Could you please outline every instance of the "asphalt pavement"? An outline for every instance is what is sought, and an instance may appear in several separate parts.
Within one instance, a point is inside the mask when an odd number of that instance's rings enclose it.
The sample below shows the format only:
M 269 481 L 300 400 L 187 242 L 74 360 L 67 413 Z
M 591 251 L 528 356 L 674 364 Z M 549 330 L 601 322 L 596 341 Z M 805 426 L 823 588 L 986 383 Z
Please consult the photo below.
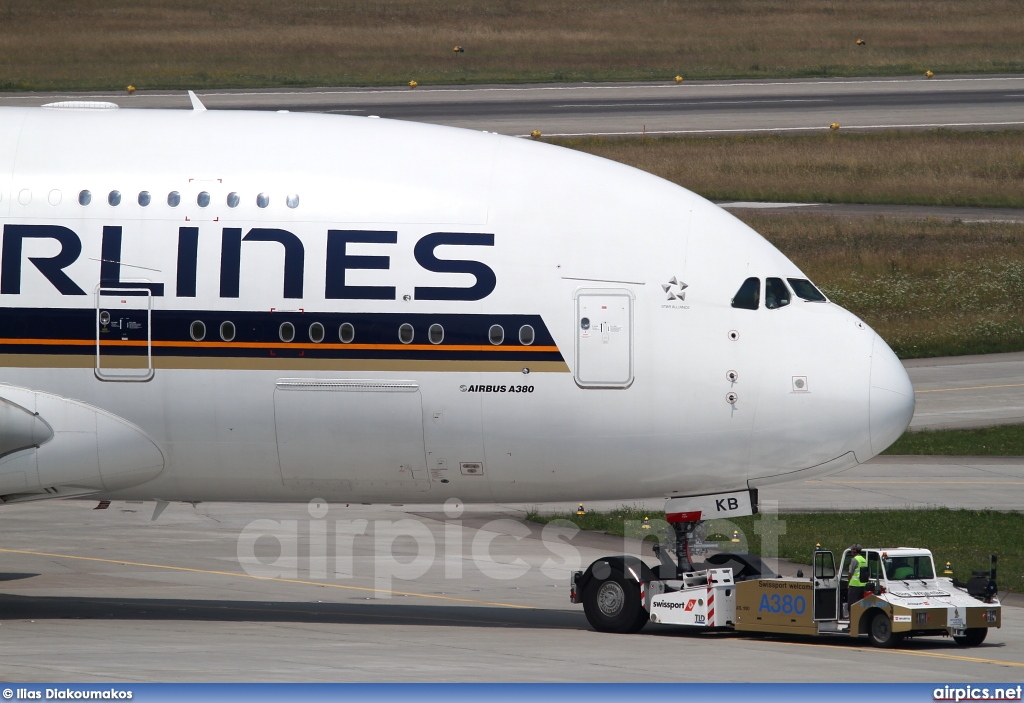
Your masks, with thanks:
M 547 136 L 740 133 L 753 132 L 810 132 L 826 130 L 834 123 L 844 130 L 907 128 L 995 129 L 1024 127 L 1024 75 L 938 76 L 929 80 L 922 75 L 905 77 L 722 81 L 464 86 L 434 86 L 378 88 L 315 88 L 199 91 L 198 96 L 209 109 L 236 109 L 306 111 L 418 121 L 523 136 L 537 129 Z M 110 101 L 127 108 L 191 108 L 185 91 L 138 91 L 131 95 L 124 92 L 76 93 L 0 93 L 0 105 L 37 105 L 70 100 Z

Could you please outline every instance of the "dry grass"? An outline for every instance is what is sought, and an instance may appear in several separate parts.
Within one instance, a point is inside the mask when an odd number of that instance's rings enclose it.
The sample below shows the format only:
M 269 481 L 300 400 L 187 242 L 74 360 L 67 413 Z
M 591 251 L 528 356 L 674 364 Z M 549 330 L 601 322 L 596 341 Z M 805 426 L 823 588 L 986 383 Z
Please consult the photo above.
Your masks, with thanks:
M 297 0 L 239 0 L 158 2 L 154 0 L 3 0 L 0 4 L 0 88 L 114 88 L 130 83 L 144 87 L 395 84 L 415 78 L 422 83 L 649 79 L 735 77 L 855 75 L 936 72 L 1009 72 L 1024 70 L 1024 14 L 1015 0 L 864 0 L 856 3 L 833 0 L 687 0 L 499 0 L 348 2 Z M 451 47 L 463 45 L 466 53 L 456 56 Z
M 918 221 L 895 218 L 842 218 L 801 213 L 783 214 L 742 213 L 741 218 L 764 235 L 796 263 L 835 301 L 866 320 L 902 358 L 1024 350 L 1024 225 L 1008 223 L 967 224 L 957 221 L 934 220 Z
M 561 140 L 557 143 L 635 166 L 680 184 L 711 199 L 798 202 L 835 202 L 1024 207 L 1024 131 L 966 132 L 940 131 L 828 134 L 801 137 L 779 136 L 689 138 Z

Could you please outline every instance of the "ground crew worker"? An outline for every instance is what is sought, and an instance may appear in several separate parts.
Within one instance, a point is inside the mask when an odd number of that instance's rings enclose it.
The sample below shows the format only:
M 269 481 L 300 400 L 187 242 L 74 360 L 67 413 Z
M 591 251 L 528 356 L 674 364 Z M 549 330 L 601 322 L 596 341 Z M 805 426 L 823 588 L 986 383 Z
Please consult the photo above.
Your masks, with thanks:
M 849 585 L 847 603 L 852 608 L 853 604 L 863 599 L 867 582 L 863 580 L 866 575 L 867 560 L 862 554 L 861 544 L 854 544 L 851 548 L 851 560 L 849 574 Z M 863 573 L 862 568 L 866 570 Z

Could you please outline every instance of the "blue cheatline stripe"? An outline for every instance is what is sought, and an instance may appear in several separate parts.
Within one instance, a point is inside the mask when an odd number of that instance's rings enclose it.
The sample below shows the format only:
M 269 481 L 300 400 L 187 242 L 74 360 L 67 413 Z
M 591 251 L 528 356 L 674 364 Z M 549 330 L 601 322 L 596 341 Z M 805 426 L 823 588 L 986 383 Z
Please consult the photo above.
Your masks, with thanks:
M 106 354 L 131 356 L 143 353 L 146 341 L 151 337 L 154 357 L 230 358 L 295 357 L 332 360 L 529 361 L 561 362 L 565 361 L 540 315 L 516 315 L 271 311 L 223 311 L 153 310 L 150 317 L 127 302 L 121 308 L 112 303 L 110 308 L 102 308 L 100 339 Z M 69 355 L 95 355 L 97 315 L 96 309 L 10 308 L 4 311 L 4 324 L 0 336 L 0 354 Z M 504 332 L 500 345 L 490 344 L 490 329 L 497 324 Z M 404 324 L 412 327 L 412 343 L 403 345 L 398 331 Z M 234 334 L 227 342 L 220 339 L 221 324 L 229 321 Z M 520 330 L 529 327 L 531 344 L 520 343 Z M 444 335 L 439 344 L 431 344 L 431 329 Z M 352 338 L 341 336 L 341 325 L 351 325 Z M 206 331 L 198 343 L 193 334 L 197 328 Z M 282 324 L 291 329 L 282 342 Z

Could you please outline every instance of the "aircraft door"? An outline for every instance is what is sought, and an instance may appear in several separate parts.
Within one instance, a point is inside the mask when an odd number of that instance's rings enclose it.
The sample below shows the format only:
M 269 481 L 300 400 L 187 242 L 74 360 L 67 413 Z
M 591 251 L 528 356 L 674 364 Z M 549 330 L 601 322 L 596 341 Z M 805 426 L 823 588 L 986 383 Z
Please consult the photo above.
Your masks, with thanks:
M 423 428 L 421 394 L 417 382 L 386 379 L 281 379 L 275 384 L 274 405 L 278 450 L 283 481 L 334 494 L 351 492 L 366 496 L 393 494 L 396 488 L 416 492 L 429 490 Z
M 575 375 L 576 384 L 584 388 L 626 388 L 633 383 L 633 293 L 627 289 L 578 289 L 575 295 L 576 316 Z
M 152 292 L 146 287 L 111 287 L 98 285 L 95 292 L 96 312 L 96 357 L 95 376 L 102 381 L 149 381 L 153 376 L 151 322 L 152 302 Z
M 839 582 L 835 566 L 834 556 L 832 551 L 818 551 L 814 552 L 813 567 L 813 621 L 832 621 L 837 619 L 838 613 L 838 604 Z

